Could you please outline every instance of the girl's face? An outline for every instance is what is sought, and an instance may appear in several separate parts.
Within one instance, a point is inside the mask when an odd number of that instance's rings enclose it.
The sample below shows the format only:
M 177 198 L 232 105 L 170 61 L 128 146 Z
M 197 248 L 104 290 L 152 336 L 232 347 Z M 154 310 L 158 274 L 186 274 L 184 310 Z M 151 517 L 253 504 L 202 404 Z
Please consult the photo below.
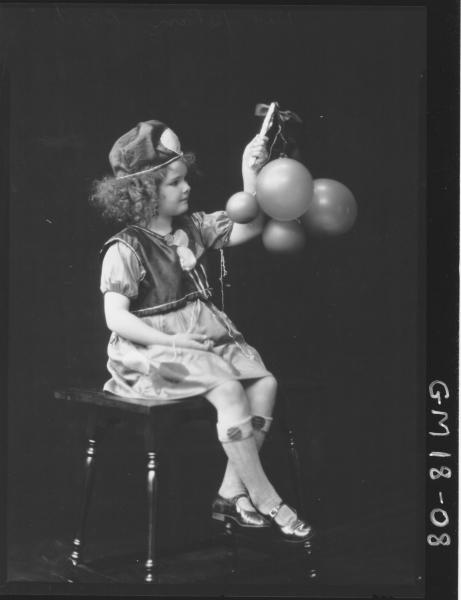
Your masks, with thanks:
M 189 207 L 188 199 L 190 190 L 190 186 L 186 180 L 187 172 L 187 167 L 182 160 L 178 159 L 169 165 L 166 176 L 159 187 L 158 210 L 158 215 L 165 217 L 172 217 L 180 215 L 186 212 Z

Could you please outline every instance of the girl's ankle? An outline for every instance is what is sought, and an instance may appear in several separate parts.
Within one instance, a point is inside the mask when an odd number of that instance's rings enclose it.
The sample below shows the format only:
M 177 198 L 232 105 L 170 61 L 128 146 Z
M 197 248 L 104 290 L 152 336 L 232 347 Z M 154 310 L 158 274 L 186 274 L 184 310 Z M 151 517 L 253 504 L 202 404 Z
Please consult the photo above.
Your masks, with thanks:
M 230 492 L 225 489 L 223 493 L 220 489 L 218 493 L 223 499 L 229 500 L 236 497 L 234 496 L 240 496 L 237 501 L 238 506 L 242 509 L 249 511 L 254 511 L 255 508 L 250 499 L 246 490 L 247 489 L 241 490 L 233 490 Z M 241 494 L 245 494 L 243 497 Z
M 274 509 L 279 506 L 282 502 L 281 498 L 277 495 L 269 498 L 265 498 L 261 500 L 257 498 L 252 498 L 253 503 L 260 513 L 267 516 Z
M 245 488 L 238 489 L 223 488 L 224 489 L 219 489 L 218 494 L 221 497 L 226 499 L 230 499 L 240 494 L 247 494 L 247 492 Z

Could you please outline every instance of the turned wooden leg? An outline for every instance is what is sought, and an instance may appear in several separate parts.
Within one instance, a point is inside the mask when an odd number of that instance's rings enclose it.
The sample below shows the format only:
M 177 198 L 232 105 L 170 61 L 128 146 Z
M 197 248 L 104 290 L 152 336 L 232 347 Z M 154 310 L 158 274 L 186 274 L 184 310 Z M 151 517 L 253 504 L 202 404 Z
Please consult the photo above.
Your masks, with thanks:
M 154 433 L 152 423 L 147 423 L 145 433 L 145 441 L 147 456 L 147 491 L 148 515 L 147 552 L 147 556 L 145 564 L 145 583 L 154 583 L 157 579 L 157 551 L 156 544 L 157 532 L 158 492 L 158 456 L 155 447 Z
M 238 568 L 238 549 L 237 538 L 233 523 L 231 521 L 227 521 L 225 525 L 225 531 L 227 551 L 227 556 L 230 568 L 230 575 L 233 576 L 237 574 Z
M 83 550 L 85 529 L 87 520 L 89 504 L 92 492 L 94 475 L 94 463 L 97 444 L 101 435 L 101 431 L 97 427 L 97 409 L 92 407 L 88 416 L 87 429 L 87 444 L 85 460 L 85 469 L 83 495 L 81 503 L 79 528 L 73 541 L 73 547 L 70 559 L 73 565 L 77 566 L 80 562 Z
M 298 451 L 297 449 L 295 436 L 289 420 L 288 400 L 287 396 L 283 394 L 279 394 L 280 402 L 280 416 L 279 421 L 287 442 L 290 459 L 292 473 L 298 507 L 301 514 L 305 515 L 305 502 L 302 483 L 301 468 Z
M 297 452 L 296 442 L 293 430 L 288 425 L 286 432 L 290 456 L 297 500 L 300 512 L 305 513 L 305 507 L 304 496 L 302 486 L 301 469 L 298 451 Z

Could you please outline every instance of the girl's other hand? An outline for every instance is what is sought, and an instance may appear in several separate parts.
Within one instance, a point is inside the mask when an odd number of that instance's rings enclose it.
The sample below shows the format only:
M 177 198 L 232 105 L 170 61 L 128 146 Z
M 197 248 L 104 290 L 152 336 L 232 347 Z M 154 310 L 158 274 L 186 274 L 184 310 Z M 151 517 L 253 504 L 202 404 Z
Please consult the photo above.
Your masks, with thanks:
M 208 338 L 205 334 L 184 333 L 180 333 L 172 336 L 171 345 L 180 348 L 189 348 L 191 349 L 207 351 L 211 349 L 213 345 L 213 341 Z

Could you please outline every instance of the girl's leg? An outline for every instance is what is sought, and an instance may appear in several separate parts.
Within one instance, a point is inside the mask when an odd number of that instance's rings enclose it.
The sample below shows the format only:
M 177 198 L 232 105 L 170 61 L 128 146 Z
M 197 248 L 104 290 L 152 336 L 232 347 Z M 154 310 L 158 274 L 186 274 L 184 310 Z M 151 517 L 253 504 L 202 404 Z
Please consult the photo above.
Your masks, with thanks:
M 246 386 L 245 390 L 249 401 L 252 418 L 253 433 L 259 450 L 263 443 L 272 421 L 272 415 L 276 399 L 277 389 L 277 380 L 272 376 L 268 376 L 257 380 Z
M 277 382 L 273 376 L 268 376 L 263 378 L 253 381 L 245 386 L 245 392 L 248 399 L 250 413 L 252 416 L 252 421 L 253 433 L 258 451 L 260 450 L 271 423 L 271 418 L 274 407 L 277 389 Z M 247 490 L 230 461 L 228 461 L 222 483 L 219 490 L 219 495 L 225 498 L 230 498 Z M 242 507 L 249 511 L 253 508 L 250 502 L 243 497 L 240 501 Z
M 229 381 L 210 390 L 206 395 L 207 399 L 214 405 L 217 411 L 218 420 L 217 424 L 218 436 L 232 466 L 248 491 L 255 506 L 267 514 L 281 499 L 265 475 L 260 461 L 257 447 L 251 424 L 251 418 L 249 401 L 241 384 L 236 381 Z
M 307 524 L 298 518 L 296 512 L 283 502 L 266 476 L 261 464 L 251 422 L 250 408 L 248 399 L 241 384 L 235 381 L 229 381 L 209 391 L 206 396 L 215 407 L 218 415 L 217 427 L 218 437 L 229 460 L 238 475 L 244 484 L 254 505 L 262 514 L 270 515 L 278 525 L 281 533 L 287 539 L 298 541 L 304 541 L 312 536 L 312 528 Z

